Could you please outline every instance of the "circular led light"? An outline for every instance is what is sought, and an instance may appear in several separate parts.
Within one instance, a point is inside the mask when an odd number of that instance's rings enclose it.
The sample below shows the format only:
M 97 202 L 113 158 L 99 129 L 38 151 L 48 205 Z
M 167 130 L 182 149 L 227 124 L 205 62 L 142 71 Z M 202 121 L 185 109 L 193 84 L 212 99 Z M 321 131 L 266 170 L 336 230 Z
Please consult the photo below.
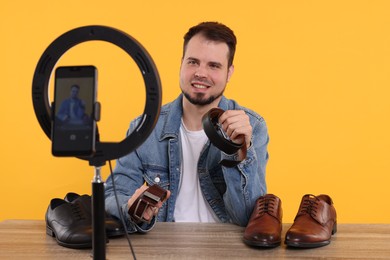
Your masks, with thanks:
M 160 112 L 162 95 L 161 90 L 161 84 L 157 69 L 151 57 L 143 46 L 136 40 L 126 33 L 117 29 L 105 26 L 99 26 L 95 25 L 91 26 L 80 27 L 69 31 L 60 36 L 51 43 L 44 52 L 39 60 L 34 74 L 32 88 L 32 96 L 35 113 L 41 127 L 47 136 L 51 139 L 52 116 L 48 93 L 50 76 L 55 65 L 62 55 L 68 50 L 78 44 L 88 41 L 105 41 L 113 44 L 119 47 L 132 57 L 140 70 L 144 80 L 146 91 L 146 101 L 144 111 L 139 124 L 132 133 L 128 135 L 125 139 L 117 143 L 96 141 L 96 153 L 91 157 L 77 157 L 81 159 L 89 160 L 91 165 L 102 164 L 107 160 L 116 159 L 131 152 L 144 142 L 153 129 L 156 123 Z

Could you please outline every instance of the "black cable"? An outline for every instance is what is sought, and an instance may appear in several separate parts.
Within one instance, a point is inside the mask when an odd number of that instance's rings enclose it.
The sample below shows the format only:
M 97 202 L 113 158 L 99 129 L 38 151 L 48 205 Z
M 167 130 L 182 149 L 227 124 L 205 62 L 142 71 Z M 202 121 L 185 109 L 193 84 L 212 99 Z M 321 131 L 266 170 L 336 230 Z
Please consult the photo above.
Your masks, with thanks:
M 133 246 L 132 246 L 129 235 L 127 231 L 126 225 L 124 219 L 124 215 L 123 217 L 122 211 L 120 207 L 119 202 L 117 195 L 115 183 L 114 178 L 114 174 L 112 169 L 111 160 L 107 161 L 109 162 L 110 172 L 112 176 L 111 180 L 112 182 L 114 193 L 118 211 L 120 216 L 121 222 L 125 232 L 125 235 L 126 237 L 134 260 L 136 260 L 136 258 Z

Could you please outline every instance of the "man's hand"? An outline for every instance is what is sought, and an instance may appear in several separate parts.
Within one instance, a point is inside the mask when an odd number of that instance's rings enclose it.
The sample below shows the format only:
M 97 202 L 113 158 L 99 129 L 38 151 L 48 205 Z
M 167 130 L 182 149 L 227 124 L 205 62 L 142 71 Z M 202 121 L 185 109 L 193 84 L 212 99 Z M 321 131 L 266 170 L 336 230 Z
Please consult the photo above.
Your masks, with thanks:
M 251 142 L 252 134 L 252 127 L 250 124 L 249 116 L 242 110 L 226 110 L 219 118 L 219 122 L 222 126 L 222 127 L 225 132 L 233 142 L 238 143 L 245 143 L 246 148 L 249 148 Z M 244 158 L 243 147 L 238 151 L 239 159 L 242 160 L 246 158 Z
M 143 215 L 143 218 L 148 221 L 150 221 L 153 217 L 157 215 L 159 210 L 162 206 L 163 203 L 169 198 L 171 193 L 169 192 L 171 191 L 167 190 L 167 195 L 165 199 L 163 201 L 159 201 L 156 205 L 155 207 L 149 206 L 148 207 L 145 211 Z M 144 185 L 143 184 L 140 188 L 136 189 L 135 193 L 134 193 L 128 201 L 128 208 L 131 208 L 134 202 L 135 204 L 137 199 L 147 188 L 148 190 L 148 186 Z

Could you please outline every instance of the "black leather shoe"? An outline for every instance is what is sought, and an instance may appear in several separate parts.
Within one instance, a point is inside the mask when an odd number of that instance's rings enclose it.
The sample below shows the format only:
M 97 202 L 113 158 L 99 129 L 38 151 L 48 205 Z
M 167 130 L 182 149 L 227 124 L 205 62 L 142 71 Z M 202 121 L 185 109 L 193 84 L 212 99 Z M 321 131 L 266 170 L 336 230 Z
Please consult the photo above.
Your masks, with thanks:
M 59 245 L 66 247 L 79 249 L 80 248 L 92 248 L 92 234 L 91 221 L 81 207 L 80 203 L 71 204 L 61 199 L 56 198 L 51 200 L 50 204 L 48 207 L 45 218 L 46 220 L 46 233 L 51 236 L 54 237 Z
M 121 236 L 125 234 L 124 230 L 120 222 L 115 218 L 107 213 L 106 214 L 105 219 L 105 223 L 106 235 L 109 237 L 114 237 Z M 91 196 L 87 195 L 80 195 L 76 193 L 72 192 L 68 192 L 63 200 L 73 203 L 78 200 L 82 205 L 89 218 L 90 218 L 92 222 L 92 215 Z

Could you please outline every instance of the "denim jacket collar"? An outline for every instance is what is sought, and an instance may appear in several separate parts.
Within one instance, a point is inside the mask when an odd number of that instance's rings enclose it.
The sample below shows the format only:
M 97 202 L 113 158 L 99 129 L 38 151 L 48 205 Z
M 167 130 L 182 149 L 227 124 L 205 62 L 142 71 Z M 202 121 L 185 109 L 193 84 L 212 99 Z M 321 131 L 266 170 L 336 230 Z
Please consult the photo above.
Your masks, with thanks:
M 167 115 L 164 122 L 163 127 L 160 138 L 160 142 L 161 141 L 167 138 L 178 138 L 182 115 L 183 114 L 182 103 L 182 95 L 183 97 L 182 93 L 179 97 L 167 105 L 162 107 L 161 114 L 167 113 Z

